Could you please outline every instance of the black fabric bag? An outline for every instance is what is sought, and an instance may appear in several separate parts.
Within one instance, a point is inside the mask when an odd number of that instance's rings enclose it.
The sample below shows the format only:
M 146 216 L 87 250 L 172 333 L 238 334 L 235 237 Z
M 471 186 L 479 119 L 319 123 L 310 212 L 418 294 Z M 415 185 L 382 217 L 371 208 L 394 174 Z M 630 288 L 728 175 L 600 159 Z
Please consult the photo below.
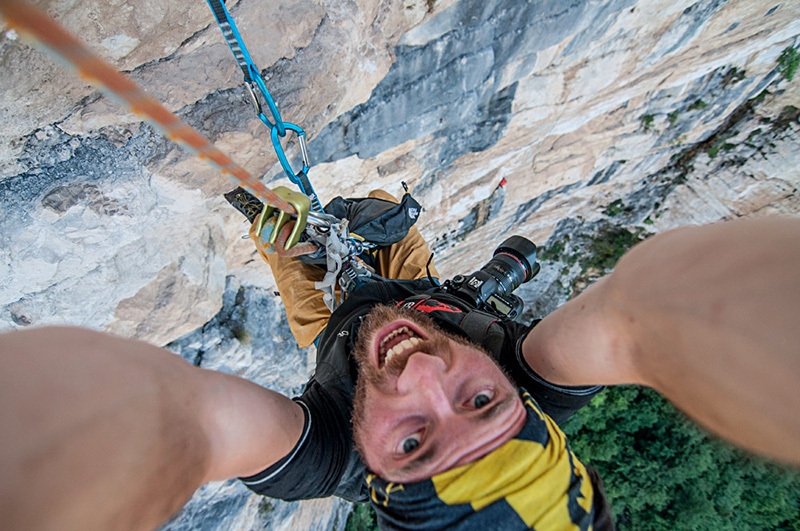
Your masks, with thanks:
M 421 208 L 419 204 L 410 194 L 406 193 L 399 204 L 376 198 L 347 198 L 337 197 L 325 206 L 325 212 L 341 219 L 349 219 L 349 232 L 356 235 L 365 241 L 382 247 L 390 245 L 399 241 L 405 237 L 418 218 Z

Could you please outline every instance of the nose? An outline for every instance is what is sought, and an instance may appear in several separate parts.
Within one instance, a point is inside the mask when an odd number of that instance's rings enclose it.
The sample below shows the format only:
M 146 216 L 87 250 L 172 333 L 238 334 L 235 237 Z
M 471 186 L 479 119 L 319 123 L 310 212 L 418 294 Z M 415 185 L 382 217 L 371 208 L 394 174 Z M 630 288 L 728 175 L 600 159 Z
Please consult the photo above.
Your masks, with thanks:
M 447 367 L 442 358 L 419 352 L 411 355 L 397 381 L 397 391 L 402 394 L 415 394 L 425 399 L 433 407 L 450 409 L 450 401 L 446 391 L 446 375 Z

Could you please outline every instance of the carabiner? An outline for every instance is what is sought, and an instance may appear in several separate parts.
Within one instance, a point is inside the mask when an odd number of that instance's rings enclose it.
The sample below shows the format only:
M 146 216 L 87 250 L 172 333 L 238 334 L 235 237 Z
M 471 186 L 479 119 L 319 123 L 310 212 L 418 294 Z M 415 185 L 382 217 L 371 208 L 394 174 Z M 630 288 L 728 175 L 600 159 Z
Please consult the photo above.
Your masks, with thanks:
M 271 134 L 272 142 L 280 163 L 286 174 L 291 181 L 297 184 L 297 180 L 296 173 L 292 170 L 280 141 L 280 134 L 276 127 L 272 129 Z M 296 125 L 288 122 L 283 122 L 285 128 L 296 133 L 298 137 L 303 165 L 301 172 L 305 174 L 309 171 L 310 167 L 306 143 L 306 135 L 303 129 Z M 303 192 L 308 193 L 308 191 Z
M 262 121 L 267 118 L 263 114 L 262 108 L 259 100 L 256 94 L 254 84 L 248 80 L 245 85 L 248 89 L 254 107 L 257 115 Z M 271 123 L 267 125 L 271 127 Z M 261 117 L 264 116 L 264 118 Z
M 278 129 L 278 134 L 282 137 L 286 135 L 285 125 L 275 102 L 268 90 L 262 76 L 261 76 L 252 63 L 248 64 L 250 81 L 247 84 L 254 102 L 257 114 L 264 124 L 271 130 Z M 273 124 L 264 113 L 253 86 L 254 81 L 267 105 L 274 121 Z

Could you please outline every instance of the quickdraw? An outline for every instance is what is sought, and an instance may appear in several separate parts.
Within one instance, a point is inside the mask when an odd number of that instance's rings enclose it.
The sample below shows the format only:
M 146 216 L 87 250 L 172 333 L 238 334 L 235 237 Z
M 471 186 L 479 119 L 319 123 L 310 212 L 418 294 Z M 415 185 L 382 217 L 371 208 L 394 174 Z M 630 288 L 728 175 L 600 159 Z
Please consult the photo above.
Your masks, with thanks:
M 352 237 L 347 231 L 348 219 L 339 219 L 326 214 L 307 176 L 310 166 L 305 131 L 297 125 L 283 121 L 277 106 L 267 87 L 260 70 L 253 61 L 238 29 L 223 0 L 206 0 L 243 74 L 245 83 L 250 93 L 257 116 L 270 129 L 272 143 L 279 161 L 289 180 L 297 185 L 306 198 L 280 186 L 274 190 L 295 207 L 297 218 L 292 224 L 289 215 L 283 211 L 279 212 L 277 218 L 273 218 L 274 209 L 266 204 L 255 229 L 256 245 L 263 250 L 266 243 L 283 256 L 296 256 L 307 252 L 299 253 L 297 247 L 317 244 L 316 256 L 325 256 L 327 271 L 322 281 L 315 283 L 315 287 L 323 292 L 323 301 L 332 312 L 341 301 L 336 299 L 335 286 L 337 279 L 342 288 L 342 296 L 370 278 L 379 278 L 357 259 L 360 254 L 376 247 L 372 244 Z M 295 173 L 288 161 L 280 139 L 286 135 L 286 131 L 292 131 L 297 135 L 303 165 L 301 170 Z M 261 98 L 267 103 L 272 120 L 264 113 Z M 300 238 L 304 231 L 308 240 L 300 244 Z
M 283 121 L 276 103 L 268 90 L 264 79 L 251 57 L 234 21 L 222 0 L 207 0 L 224 37 L 243 73 L 245 84 L 250 92 L 256 113 L 260 120 L 270 129 L 272 143 L 279 161 L 289 180 L 299 187 L 302 193 L 308 196 L 310 201 L 310 207 L 317 212 L 325 212 L 307 176 L 310 166 L 310 161 L 307 150 L 306 135 L 303 129 L 297 125 Z M 280 139 L 286 136 L 287 131 L 292 131 L 297 135 L 303 165 L 300 171 L 294 172 L 287 158 Z M 264 114 L 259 95 L 266 103 L 272 117 L 272 121 Z

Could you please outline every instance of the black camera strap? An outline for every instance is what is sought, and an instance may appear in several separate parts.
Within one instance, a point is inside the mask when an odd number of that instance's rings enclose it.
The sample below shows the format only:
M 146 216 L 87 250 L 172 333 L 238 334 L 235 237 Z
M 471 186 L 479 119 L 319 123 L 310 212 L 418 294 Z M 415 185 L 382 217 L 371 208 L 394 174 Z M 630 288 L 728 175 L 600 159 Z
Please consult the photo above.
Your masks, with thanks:
M 499 318 L 471 307 L 464 301 L 444 293 L 424 293 L 409 297 L 398 303 L 397 307 L 407 308 L 427 314 L 446 330 L 461 336 L 481 346 L 492 354 L 497 356 L 502 346 L 505 335 L 503 328 L 499 324 Z

